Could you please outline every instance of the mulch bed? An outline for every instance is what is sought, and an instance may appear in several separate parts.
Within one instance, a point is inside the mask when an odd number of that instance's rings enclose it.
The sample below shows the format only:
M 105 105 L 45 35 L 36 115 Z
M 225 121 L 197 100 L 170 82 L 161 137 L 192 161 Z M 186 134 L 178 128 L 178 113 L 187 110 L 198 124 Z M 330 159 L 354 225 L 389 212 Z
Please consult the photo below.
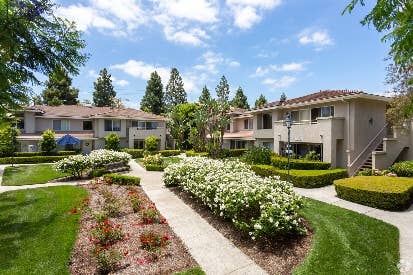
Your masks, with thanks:
M 252 259 L 262 268 L 270 274 L 291 274 L 293 269 L 299 265 L 306 257 L 311 247 L 313 231 L 307 223 L 306 225 L 308 233 L 302 236 L 294 236 L 288 239 L 278 240 L 260 240 L 254 241 L 246 234 L 235 228 L 231 221 L 223 219 L 213 214 L 213 212 L 199 200 L 189 193 L 184 191 L 178 187 L 168 188 L 177 195 L 182 200 L 193 209 L 203 218 L 236 246 Z
M 95 246 L 93 242 L 90 238 L 92 229 L 96 222 L 93 213 L 101 211 L 104 203 L 104 197 L 102 193 L 108 191 L 112 193 L 116 199 L 120 200 L 121 204 L 119 217 L 109 219 L 110 223 L 115 225 L 119 225 L 123 233 L 125 233 L 125 238 L 113 244 L 111 248 L 116 249 L 123 257 L 120 261 L 117 269 L 112 273 L 119 274 L 169 274 L 198 266 L 196 262 L 189 253 L 185 246 L 166 223 L 143 224 L 141 213 L 134 213 L 132 208 L 128 199 L 128 192 L 133 188 L 146 200 L 145 205 L 148 206 L 151 202 L 144 192 L 141 187 L 134 187 L 100 184 L 89 184 L 83 186 L 89 193 L 89 198 L 88 207 L 81 211 L 80 227 L 77 239 L 72 254 L 70 265 L 71 274 L 97 274 L 97 266 L 95 258 L 93 256 Z M 152 230 L 161 234 L 169 236 L 170 244 L 160 249 L 157 254 L 157 258 L 153 257 L 153 254 L 141 248 L 140 234 L 149 230 Z

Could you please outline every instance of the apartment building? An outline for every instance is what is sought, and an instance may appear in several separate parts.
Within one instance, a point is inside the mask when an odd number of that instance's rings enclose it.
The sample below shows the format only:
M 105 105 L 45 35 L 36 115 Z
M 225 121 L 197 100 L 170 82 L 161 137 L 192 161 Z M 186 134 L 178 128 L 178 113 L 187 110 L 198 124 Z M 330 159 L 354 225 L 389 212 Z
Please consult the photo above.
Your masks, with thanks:
M 44 130 L 50 129 L 54 131 L 57 138 L 69 134 L 79 139 L 81 143 L 74 147 L 86 153 L 96 149 L 103 149 L 105 144 L 104 137 L 111 133 L 115 133 L 120 137 L 121 147 L 137 148 L 139 149 L 144 148 L 144 141 L 147 136 L 157 136 L 159 141 L 159 149 L 164 149 L 167 137 L 166 124 L 166 118 L 162 116 L 157 115 L 130 108 L 122 108 L 100 107 L 77 105 L 46 106 L 38 105 L 26 107 L 16 115 L 20 120 L 18 127 L 21 133 L 18 137 L 21 151 L 35 151 L 39 150 L 38 143 Z
M 320 156 L 322 161 L 330 162 L 333 167 L 346 167 L 352 175 L 363 167 L 385 169 L 397 159 L 409 157 L 410 152 L 405 150 L 413 143 L 413 138 L 397 130 L 392 133 L 389 132 L 385 117 L 386 108 L 390 98 L 358 91 L 340 90 L 326 90 L 300 97 L 289 99 L 283 102 L 273 102 L 255 108 L 250 111 L 240 110 L 231 114 L 231 124 L 228 132 L 224 134 L 224 139 L 231 148 L 245 148 L 244 144 L 266 147 L 281 155 L 286 155 L 288 137 L 285 122 L 286 114 L 290 113 L 292 121 L 291 136 L 292 151 L 299 156 L 304 156 L 310 151 L 316 151 Z

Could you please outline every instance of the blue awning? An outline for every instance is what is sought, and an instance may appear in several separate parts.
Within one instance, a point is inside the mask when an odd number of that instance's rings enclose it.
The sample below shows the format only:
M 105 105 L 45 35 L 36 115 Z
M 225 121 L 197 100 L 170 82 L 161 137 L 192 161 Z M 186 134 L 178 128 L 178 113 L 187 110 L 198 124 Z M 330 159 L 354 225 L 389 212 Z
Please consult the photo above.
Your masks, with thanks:
M 57 140 L 57 142 L 58 144 L 63 146 L 66 145 L 73 145 L 80 144 L 80 140 L 78 138 L 71 136 L 73 135 L 67 134 Z

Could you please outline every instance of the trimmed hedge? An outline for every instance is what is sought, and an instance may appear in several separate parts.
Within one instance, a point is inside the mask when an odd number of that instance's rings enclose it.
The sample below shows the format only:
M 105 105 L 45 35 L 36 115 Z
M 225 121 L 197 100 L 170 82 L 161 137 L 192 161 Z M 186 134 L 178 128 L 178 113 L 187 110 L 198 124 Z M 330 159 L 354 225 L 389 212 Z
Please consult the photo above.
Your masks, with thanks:
M 246 151 L 249 151 L 246 149 L 223 149 L 222 152 L 222 158 L 237 157 L 239 157 L 245 154 Z
M 208 157 L 209 155 L 209 153 L 207 152 L 196 152 L 192 150 L 188 151 L 185 152 L 187 153 L 185 153 L 187 157 Z
M 308 188 L 313 188 L 320 187 L 333 184 L 334 180 L 340 179 L 348 177 L 347 171 L 344 169 L 335 169 L 331 170 L 290 170 L 290 176 L 291 182 L 295 187 Z M 281 180 L 288 180 L 288 170 L 279 170 L 272 166 L 268 165 L 251 165 L 251 169 L 258 175 L 265 177 L 272 176 L 279 176 Z
M 105 181 L 106 182 L 110 184 L 127 185 L 140 185 L 140 178 L 138 177 L 126 175 L 114 174 L 106 174 L 103 176 Z
M 149 171 L 164 171 L 165 165 L 151 164 L 146 164 L 145 167 L 146 170 Z
M 100 177 L 104 175 L 107 171 L 105 168 L 99 168 L 95 169 L 91 171 L 90 170 L 89 177 L 91 178 Z
M 142 149 L 135 149 L 126 148 L 122 149 L 122 152 L 125 152 L 131 155 L 133 159 L 139 158 L 143 158 L 144 156 L 144 150 Z
M 66 156 L 79 154 L 75 151 L 58 151 L 56 152 L 47 153 L 43 152 L 16 152 L 15 155 L 17 157 L 24 157 L 43 156 Z
M 8 157 L 0 158 L 0 164 L 12 164 L 10 163 L 19 164 L 29 164 L 42 163 L 55 162 L 66 158 L 69 156 L 33 156 L 31 157 L 17 157 L 11 158 L 13 157 Z
M 330 163 L 315 161 L 310 161 L 302 159 L 290 159 L 290 169 L 303 170 L 326 170 L 330 168 Z M 271 165 L 279 169 L 288 169 L 288 159 L 289 158 L 276 156 L 271 158 Z
M 413 161 L 404 161 L 393 164 L 389 169 L 390 171 L 400 177 L 413 177 Z
M 181 151 L 179 150 L 162 150 L 158 152 L 164 157 L 176 156 L 181 154 Z
M 409 207 L 413 199 L 413 179 L 409 178 L 401 177 L 375 176 L 359 176 L 350 178 L 333 181 L 337 195 L 342 199 L 377 208 L 389 210 L 403 210 Z

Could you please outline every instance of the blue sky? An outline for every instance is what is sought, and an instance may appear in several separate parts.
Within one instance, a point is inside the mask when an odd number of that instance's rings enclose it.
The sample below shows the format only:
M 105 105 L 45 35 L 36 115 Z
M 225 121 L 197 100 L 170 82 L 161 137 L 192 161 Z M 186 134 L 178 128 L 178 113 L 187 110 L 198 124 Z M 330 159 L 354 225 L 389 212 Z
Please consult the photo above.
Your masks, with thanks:
M 74 77 L 74 86 L 80 89 L 80 99 L 92 99 L 93 84 L 100 69 L 106 66 L 114 78 L 114 85 L 119 97 L 129 106 L 138 108 L 150 73 L 156 68 L 166 85 L 171 67 L 177 67 L 183 77 L 189 100 L 194 102 L 198 97 L 204 84 L 213 92 L 222 74 L 228 78 L 232 92 L 240 85 L 252 104 L 261 92 L 271 101 L 277 100 L 283 91 L 290 98 L 325 89 L 358 89 L 373 93 L 382 93 L 389 89 L 384 83 L 387 63 L 385 59 L 389 47 L 380 41 L 381 35 L 371 28 L 361 26 L 359 22 L 371 7 L 359 7 L 353 14 L 341 16 L 341 12 L 349 0 L 228 0 L 224 1 L 206 0 L 172 0 L 166 1 L 110 0 L 60 1 L 57 13 L 76 22 L 88 45 L 85 50 L 91 57 L 79 75 Z

